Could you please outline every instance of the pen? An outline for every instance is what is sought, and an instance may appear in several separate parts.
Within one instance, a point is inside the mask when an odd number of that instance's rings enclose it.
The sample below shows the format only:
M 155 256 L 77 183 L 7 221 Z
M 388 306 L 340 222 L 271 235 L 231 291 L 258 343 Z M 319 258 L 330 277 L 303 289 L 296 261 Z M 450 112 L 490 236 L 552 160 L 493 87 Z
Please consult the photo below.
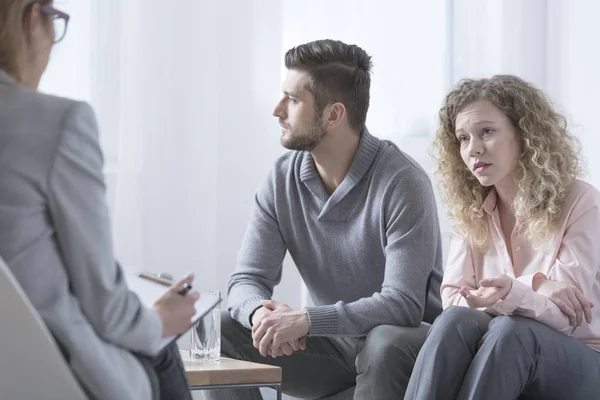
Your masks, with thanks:
M 163 278 L 153 273 L 146 272 L 142 272 L 137 275 L 141 278 L 152 281 L 159 284 L 170 287 L 174 284 L 171 280 Z M 185 283 L 184 285 L 177 293 L 183 296 L 185 296 L 188 291 L 192 289 L 192 285 Z
M 179 294 L 183 296 L 185 296 L 188 291 L 192 289 L 192 286 L 190 284 L 186 283 L 185 283 L 182 289 L 179 290 L 178 293 Z

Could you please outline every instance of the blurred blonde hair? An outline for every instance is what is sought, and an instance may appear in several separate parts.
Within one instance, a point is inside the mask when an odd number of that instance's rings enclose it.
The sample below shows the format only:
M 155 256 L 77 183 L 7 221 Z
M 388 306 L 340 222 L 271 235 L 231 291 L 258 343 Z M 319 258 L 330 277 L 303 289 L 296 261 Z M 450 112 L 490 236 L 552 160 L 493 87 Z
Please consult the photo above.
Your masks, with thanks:
M 556 228 L 555 223 L 560 215 L 569 185 L 584 172 L 578 153 L 580 146 L 579 141 L 568 131 L 565 117 L 555 111 L 549 99 L 533 85 L 515 76 L 509 75 L 497 75 L 487 79 L 464 79 L 446 97 L 439 114 L 440 125 L 437 131 L 434 146 L 437 162 L 437 172 L 441 177 L 441 187 L 449 215 L 454 221 L 454 229 L 473 245 L 485 251 L 489 240 L 489 229 L 483 206 L 484 200 L 492 188 L 481 185 L 463 161 L 460 154 L 460 144 L 455 134 L 455 123 L 457 115 L 464 107 L 476 101 L 487 100 L 505 113 L 515 127 L 520 143 L 521 151 L 518 163 L 517 180 L 518 189 L 513 207 L 519 231 L 525 234 L 537 248 L 547 242 Z
M 15 78 L 18 82 L 22 81 L 21 69 L 24 64 L 26 55 L 25 53 L 26 39 L 25 32 L 23 27 L 25 10 L 37 1 L 33 0 L 0 0 L 0 68 Z M 39 1 L 39 3 L 49 3 L 49 0 Z

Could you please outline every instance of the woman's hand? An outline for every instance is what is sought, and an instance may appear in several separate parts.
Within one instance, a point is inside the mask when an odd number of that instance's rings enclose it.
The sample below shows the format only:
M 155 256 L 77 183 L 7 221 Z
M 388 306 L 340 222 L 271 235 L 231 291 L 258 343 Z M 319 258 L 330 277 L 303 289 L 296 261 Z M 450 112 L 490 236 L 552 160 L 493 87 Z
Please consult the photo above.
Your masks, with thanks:
M 549 280 L 542 274 L 534 276 L 532 287 L 537 293 L 542 294 L 549 298 L 569 319 L 571 326 L 580 326 L 584 316 L 587 323 L 591 323 L 592 319 L 591 310 L 594 306 L 583 294 L 577 287 L 566 283 Z
M 153 304 L 153 307 L 157 312 L 162 322 L 163 331 L 162 336 L 165 337 L 184 332 L 190 327 L 191 319 L 196 312 L 195 307 L 195 303 L 200 296 L 197 290 L 190 290 L 184 296 L 178 293 L 186 283 L 191 285 L 194 278 L 193 274 L 191 274 L 171 286 L 168 291 Z
M 461 287 L 458 292 L 464 297 L 471 308 L 490 307 L 500 300 L 505 298 L 512 288 L 512 278 L 504 274 L 494 278 L 484 279 L 479 282 L 479 288 L 475 290 L 470 289 L 467 287 Z

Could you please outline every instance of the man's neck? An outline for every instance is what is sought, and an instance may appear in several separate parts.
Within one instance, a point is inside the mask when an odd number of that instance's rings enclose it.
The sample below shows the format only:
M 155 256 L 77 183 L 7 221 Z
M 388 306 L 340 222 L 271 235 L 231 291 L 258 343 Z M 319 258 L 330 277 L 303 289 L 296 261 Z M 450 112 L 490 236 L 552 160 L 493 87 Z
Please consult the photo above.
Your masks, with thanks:
M 327 135 L 322 143 L 311 152 L 317 170 L 324 186 L 328 194 L 331 195 L 341 183 L 350 169 L 353 160 L 357 151 L 360 140 L 360 134 L 351 131 Z

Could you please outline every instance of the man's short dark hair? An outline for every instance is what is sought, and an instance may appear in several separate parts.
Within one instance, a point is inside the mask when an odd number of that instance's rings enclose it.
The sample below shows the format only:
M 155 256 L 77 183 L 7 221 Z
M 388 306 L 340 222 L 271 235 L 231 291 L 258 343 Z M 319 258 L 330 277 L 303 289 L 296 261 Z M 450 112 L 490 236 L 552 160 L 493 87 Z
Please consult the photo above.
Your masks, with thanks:
M 326 105 L 336 102 L 342 103 L 346 108 L 351 127 L 359 132 L 364 128 L 370 100 L 370 73 L 372 65 L 371 58 L 363 49 L 355 45 L 349 45 L 340 41 L 325 39 L 300 45 L 289 50 L 285 55 L 285 64 L 287 69 L 305 71 L 309 74 L 309 79 L 306 89 L 314 96 L 316 113 L 320 114 Z

